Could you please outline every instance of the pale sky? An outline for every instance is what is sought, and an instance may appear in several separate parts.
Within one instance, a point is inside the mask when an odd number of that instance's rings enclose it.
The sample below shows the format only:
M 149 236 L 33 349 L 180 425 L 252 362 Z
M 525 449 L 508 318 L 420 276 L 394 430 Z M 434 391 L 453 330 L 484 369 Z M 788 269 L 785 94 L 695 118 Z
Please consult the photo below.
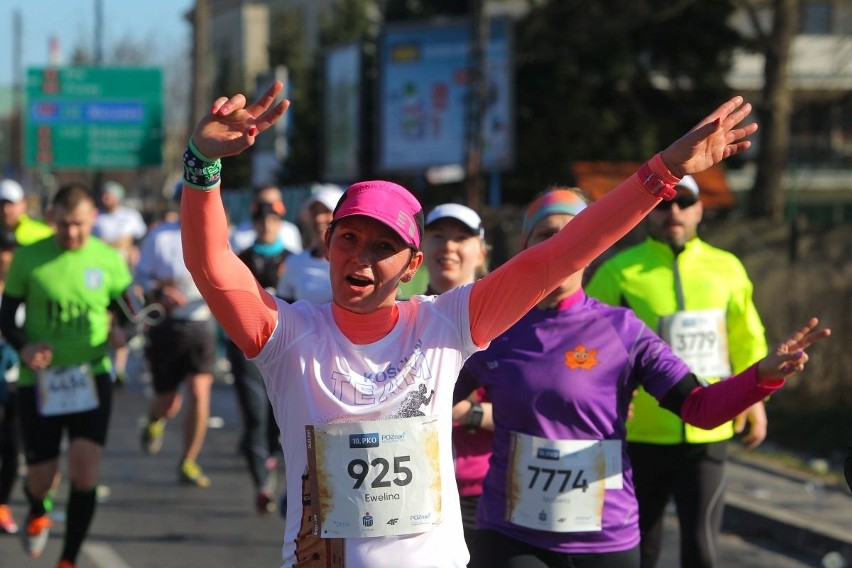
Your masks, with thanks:
M 76 46 L 83 45 L 91 55 L 95 52 L 95 13 L 98 0 L 3 0 L 0 9 L 0 87 L 12 86 L 14 66 L 13 17 L 16 11 L 20 14 L 22 29 L 22 71 L 25 78 L 27 67 L 41 67 L 49 64 L 49 42 L 52 35 L 59 39 L 60 63 L 67 63 Z M 126 37 L 136 44 L 150 47 L 151 65 L 161 65 L 176 57 L 188 55 L 190 27 L 183 17 L 194 5 L 194 0 L 101 0 L 103 19 L 102 41 L 104 57 L 108 60 L 111 48 Z

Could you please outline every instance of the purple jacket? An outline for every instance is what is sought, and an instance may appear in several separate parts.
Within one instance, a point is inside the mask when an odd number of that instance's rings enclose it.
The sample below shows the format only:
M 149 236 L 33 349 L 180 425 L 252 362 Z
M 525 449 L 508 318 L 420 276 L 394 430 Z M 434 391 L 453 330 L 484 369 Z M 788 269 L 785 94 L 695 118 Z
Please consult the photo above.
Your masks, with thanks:
M 570 440 L 625 440 L 627 413 L 633 390 L 641 384 L 658 400 L 689 373 L 689 368 L 671 352 L 668 346 L 629 310 L 600 303 L 580 291 L 553 310 L 534 309 L 505 333 L 493 341 L 488 349 L 472 356 L 463 368 L 456 390 L 457 395 L 464 396 L 479 385 L 484 386 L 493 404 L 495 433 L 492 457 L 477 515 L 477 528 L 495 530 L 521 542 L 562 553 L 597 553 L 627 550 L 639 544 L 638 514 L 629 459 L 622 444 L 623 489 L 605 491 L 602 531 L 596 532 L 560 533 L 535 530 L 512 524 L 505 519 L 507 462 L 509 455 L 510 432 L 515 431 L 549 439 Z

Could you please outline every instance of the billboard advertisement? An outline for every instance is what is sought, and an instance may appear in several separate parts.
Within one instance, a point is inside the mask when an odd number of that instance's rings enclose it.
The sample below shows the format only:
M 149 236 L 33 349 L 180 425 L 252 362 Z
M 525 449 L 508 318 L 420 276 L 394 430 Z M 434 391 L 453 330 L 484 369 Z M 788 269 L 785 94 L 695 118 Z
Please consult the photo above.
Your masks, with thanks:
M 378 138 L 376 170 L 384 172 L 420 172 L 432 167 L 466 163 L 466 121 L 471 93 L 470 80 L 472 32 L 467 21 L 435 24 L 387 26 L 379 41 Z M 510 19 L 490 20 L 485 56 L 486 101 L 482 119 L 483 169 L 503 169 L 511 167 L 514 157 L 514 136 L 512 56 Z
M 347 182 L 360 178 L 361 135 L 360 120 L 362 104 L 362 61 L 360 44 L 354 43 L 329 49 L 326 53 L 325 62 L 324 121 L 323 132 L 323 174 L 325 179 L 330 181 Z

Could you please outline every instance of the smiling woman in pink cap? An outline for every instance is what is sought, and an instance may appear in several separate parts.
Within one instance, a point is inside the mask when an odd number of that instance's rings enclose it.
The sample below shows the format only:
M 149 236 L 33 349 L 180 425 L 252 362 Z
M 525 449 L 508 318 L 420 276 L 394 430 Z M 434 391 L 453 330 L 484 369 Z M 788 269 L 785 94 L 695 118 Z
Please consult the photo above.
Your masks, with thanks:
M 291 304 L 269 295 L 228 247 L 226 218 L 220 194 L 221 158 L 241 153 L 287 110 L 288 101 L 274 102 L 283 87 L 278 82 L 250 106 L 243 95 L 217 99 L 195 129 L 184 156 L 186 189 L 182 198 L 182 228 L 185 262 L 224 331 L 261 370 L 279 427 L 287 465 L 289 498 L 283 549 L 283 566 L 410 567 L 464 567 L 468 561 L 455 482 L 450 438 L 453 387 L 464 361 L 516 322 L 568 276 L 583 267 L 633 227 L 662 199 L 674 195 L 674 184 L 685 174 L 697 173 L 750 146 L 746 138 L 757 129 L 757 124 L 739 125 L 752 109 L 741 97 L 733 97 L 608 194 L 582 212 L 562 232 L 522 253 L 481 279 L 436 296 L 415 296 L 409 301 L 395 301 L 399 282 L 411 278 L 422 264 L 423 212 L 418 200 L 400 185 L 385 181 L 366 181 L 349 186 L 337 204 L 326 239 L 333 302 L 319 306 L 302 300 Z

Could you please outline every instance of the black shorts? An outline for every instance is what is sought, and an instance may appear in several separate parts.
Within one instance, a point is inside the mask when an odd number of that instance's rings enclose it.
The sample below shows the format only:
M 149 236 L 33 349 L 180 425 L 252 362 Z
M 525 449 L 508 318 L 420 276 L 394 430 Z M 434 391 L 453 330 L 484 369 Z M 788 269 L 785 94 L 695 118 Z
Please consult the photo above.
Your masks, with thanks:
M 493 530 L 482 529 L 474 531 L 473 544 L 470 548 L 471 557 L 470 568 L 488 568 L 496 566 L 507 568 L 638 568 L 640 564 L 639 545 L 624 551 L 589 553 L 561 553 L 539 548 L 512 538 Z
M 110 374 L 105 373 L 94 376 L 100 405 L 93 410 L 72 414 L 52 416 L 42 416 L 38 410 L 35 386 L 18 387 L 18 409 L 26 463 L 32 465 L 55 459 L 60 455 L 63 431 L 67 429 L 69 439 L 82 438 L 89 440 L 103 447 L 106 442 L 112 404 L 112 380 Z
M 155 393 L 166 393 L 176 391 L 181 382 L 188 376 L 198 374 L 210 374 L 214 373 L 216 342 L 216 328 L 212 322 L 204 321 L 190 321 L 167 319 L 159 325 L 151 327 L 147 332 L 146 353 Z

